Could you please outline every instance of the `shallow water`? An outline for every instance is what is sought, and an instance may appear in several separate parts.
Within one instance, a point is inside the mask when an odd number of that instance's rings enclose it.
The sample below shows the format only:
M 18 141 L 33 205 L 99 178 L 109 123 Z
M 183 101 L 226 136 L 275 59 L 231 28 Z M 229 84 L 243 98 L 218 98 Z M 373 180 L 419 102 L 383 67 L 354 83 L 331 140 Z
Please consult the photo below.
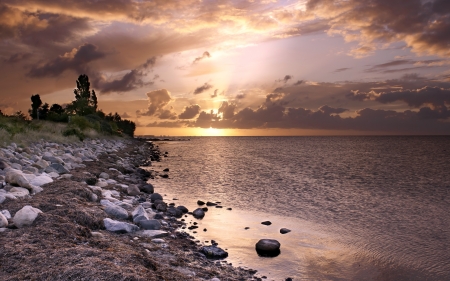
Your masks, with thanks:
M 169 142 L 160 144 L 161 150 L 169 152 L 169 157 L 153 165 L 154 169 L 170 168 L 170 178 L 152 180 L 157 192 L 167 194 L 167 198 L 178 197 L 177 204 L 182 204 L 193 210 L 196 200 L 221 201 L 224 207 L 233 207 L 232 211 L 212 207 L 200 224 L 196 237 L 202 241 L 215 239 L 222 248 L 227 248 L 230 255 L 227 261 L 259 270 L 258 276 L 265 275 L 276 281 L 290 276 L 296 280 L 450 280 L 450 221 L 448 217 L 450 209 L 450 137 L 203 137 L 184 142 Z M 281 242 L 281 255 L 275 258 L 262 258 L 257 256 L 253 246 L 261 238 L 275 238 Z M 279 234 L 280 227 L 288 227 L 293 232 L 283 235 Z M 273 221 L 271 226 L 260 225 L 263 220 Z

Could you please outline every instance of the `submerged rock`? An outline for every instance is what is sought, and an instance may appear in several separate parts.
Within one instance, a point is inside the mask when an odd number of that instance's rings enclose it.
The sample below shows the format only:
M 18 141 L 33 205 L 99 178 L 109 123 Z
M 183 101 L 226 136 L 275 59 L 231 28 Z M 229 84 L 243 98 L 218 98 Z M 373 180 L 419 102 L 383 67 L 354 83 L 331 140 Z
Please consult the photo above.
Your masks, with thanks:
M 291 232 L 291 230 L 286 228 L 281 228 L 280 231 L 281 234 L 285 234 Z
M 198 208 L 197 209 L 192 212 L 194 213 L 192 213 L 195 218 L 200 219 L 204 217 L 205 215 L 204 211 L 202 210 L 204 209 Z
M 258 255 L 262 256 L 273 257 L 278 256 L 280 253 L 280 244 L 277 240 L 271 239 L 261 239 L 256 243 L 255 247 L 258 254 Z

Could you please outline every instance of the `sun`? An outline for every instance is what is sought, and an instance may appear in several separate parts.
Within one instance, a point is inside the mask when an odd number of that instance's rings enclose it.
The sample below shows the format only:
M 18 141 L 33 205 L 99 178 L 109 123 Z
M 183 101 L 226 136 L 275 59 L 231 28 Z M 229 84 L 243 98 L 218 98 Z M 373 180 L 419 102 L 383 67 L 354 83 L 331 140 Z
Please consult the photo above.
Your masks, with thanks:
M 204 136 L 222 136 L 224 134 L 223 130 L 211 127 L 209 128 L 201 129 L 201 135 Z

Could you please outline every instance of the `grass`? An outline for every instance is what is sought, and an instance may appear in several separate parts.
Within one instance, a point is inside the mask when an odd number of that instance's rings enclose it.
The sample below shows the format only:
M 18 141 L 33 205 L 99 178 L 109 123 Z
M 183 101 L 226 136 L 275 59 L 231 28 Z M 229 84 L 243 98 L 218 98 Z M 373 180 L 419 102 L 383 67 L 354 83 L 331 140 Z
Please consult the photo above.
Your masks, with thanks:
M 60 143 L 71 143 L 81 141 L 87 138 L 93 139 L 100 138 L 120 138 L 118 137 L 101 133 L 91 126 L 83 126 L 84 124 L 79 126 L 78 122 L 72 124 L 52 122 L 51 121 L 35 120 L 30 121 L 22 120 L 12 117 L 0 117 L 0 147 L 5 147 L 13 142 L 20 146 L 25 147 L 32 143 L 38 142 L 42 140 Z

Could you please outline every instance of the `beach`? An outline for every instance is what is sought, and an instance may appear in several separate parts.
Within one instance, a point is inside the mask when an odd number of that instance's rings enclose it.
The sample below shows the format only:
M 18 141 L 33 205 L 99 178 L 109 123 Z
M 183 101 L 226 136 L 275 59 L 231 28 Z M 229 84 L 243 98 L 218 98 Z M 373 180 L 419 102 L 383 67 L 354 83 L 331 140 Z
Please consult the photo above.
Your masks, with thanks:
M 87 140 L 82 143 L 62 144 L 43 142 L 24 148 L 13 144 L 1 150 L 0 157 L 3 166 L 0 175 L 2 182 L 8 177 L 8 171 L 22 169 L 21 173 L 35 176 L 28 182 L 36 183 L 36 177 L 51 178 L 52 182 L 38 186 L 19 187 L 15 184 L 6 183 L 0 190 L 1 208 L 8 222 L 0 230 L 0 243 L 2 247 L 0 254 L 0 280 L 253 280 L 255 271 L 236 267 L 220 260 L 210 259 L 200 252 L 202 245 L 191 236 L 180 229 L 186 224 L 182 221 L 192 215 L 172 212 L 177 206 L 169 205 L 162 200 L 152 202 L 151 196 L 158 192 L 158 187 L 150 188 L 146 180 L 163 175 L 153 171 L 151 163 L 156 163 L 163 154 L 151 144 L 141 140 Z M 43 159 L 50 165 L 62 162 L 67 171 L 45 173 L 45 169 L 35 164 Z M 137 215 L 145 216 L 147 221 L 158 221 L 159 226 L 146 228 L 160 228 L 152 230 L 143 230 L 142 223 L 135 223 Z M 21 221 L 18 214 L 22 209 L 33 209 L 38 215 L 30 221 Z M 145 213 L 137 214 L 144 208 Z M 119 215 L 125 210 L 125 216 Z M 159 210 L 155 209 L 156 202 Z

